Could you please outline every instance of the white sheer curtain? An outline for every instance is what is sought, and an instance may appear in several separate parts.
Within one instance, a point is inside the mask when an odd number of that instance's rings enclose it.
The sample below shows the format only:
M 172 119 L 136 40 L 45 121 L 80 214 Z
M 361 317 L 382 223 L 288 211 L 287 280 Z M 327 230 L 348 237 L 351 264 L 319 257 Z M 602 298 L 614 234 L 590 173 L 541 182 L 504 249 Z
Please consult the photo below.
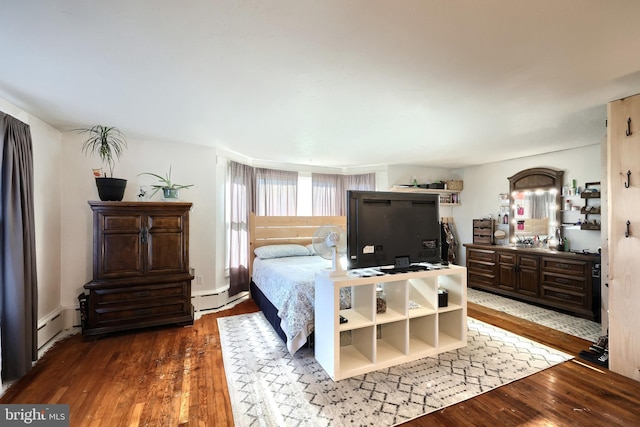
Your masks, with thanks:
M 298 172 L 285 171 L 261 168 L 255 170 L 255 197 L 256 215 L 265 216 L 295 216 L 297 213 L 297 190 Z
M 375 190 L 375 173 L 353 175 L 319 174 L 312 174 L 312 212 L 314 216 L 334 216 L 346 214 L 346 194 L 347 190 Z
M 256 168 L 235 162 L 229 160 L 227 174 L 227 196 L 226 201 L 228 224 L 228 255 L 227 260 L 230 279 L 229 295 L 232 296 L 249 289 L 250 280 L 248 267 L 249 263 L 249 212 L 254 212 L 258 215 L 296 215 L 297 183 L 297 172 L 282 171 L 262 168 Z
M 338 183 L 339 175 L 329 174 L 314 174 L 312 176 L 312 214 L 315 216 L 333 216 L 337 210 L 336 203 L 336 195 L 338 187 Z
M 229 219 L 228 252 L 228 264 L 230 279 L 229 295 L 232 296 L 249 289 L 249 266 L 248 254 L 249 250 L 248 227 L 249 214 L 254 208 L 254 184 L 255 180 L 253 167 L 230 161 L 228 165 L 227 176 L 227 215 Z

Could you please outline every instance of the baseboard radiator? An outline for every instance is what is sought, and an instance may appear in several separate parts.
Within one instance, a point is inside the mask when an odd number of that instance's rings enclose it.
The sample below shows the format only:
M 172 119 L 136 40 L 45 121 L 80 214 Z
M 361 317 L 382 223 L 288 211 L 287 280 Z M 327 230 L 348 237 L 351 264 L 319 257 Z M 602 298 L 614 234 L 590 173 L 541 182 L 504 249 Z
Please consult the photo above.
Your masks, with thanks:
M 196 318 L 198 318 L 202 315 L 207 313 L 214 312 L 229 308 L 238 303 L 249 298 L 249 292 L 242 292 L 229 298 L 228 291 L 228 287 L 220 289 L 193 293 L 191 299 Z
M 60 307 L 46 316 L 38 322 L 37 341 L 38 339 L 38 349 L 40 349 L 62 331 L 64 327 L 62 308 Z

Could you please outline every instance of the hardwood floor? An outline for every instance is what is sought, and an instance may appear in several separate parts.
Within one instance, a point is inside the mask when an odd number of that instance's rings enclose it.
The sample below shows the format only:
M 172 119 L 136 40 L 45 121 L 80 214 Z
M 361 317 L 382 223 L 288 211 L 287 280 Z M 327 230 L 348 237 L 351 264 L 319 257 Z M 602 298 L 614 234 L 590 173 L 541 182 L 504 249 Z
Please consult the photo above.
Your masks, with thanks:
M 109 336 L 95 341 L 86 341 L 78 334 L 58 343 L 44 355 L 31 372 L 10 387 L 0 399 L 0 403 L 66 403 L 70 405 L 71 426 L 232 426 L 233 419 L 224 371 L 217 322 L 218 317 L 253 312 L 258 309 L 252 301 L 246 301 L 226 311 L 202 316 L 191 328 L 167 327 Z M 532 426 L 543 425 L 566 426 L 640 426 L 640 383 L 577 359 L 556 366 L 463 402 L 409 422 L 407 426 L 449 426 L 454 425 L 495 426 Z M 468 312 L 470 316 L 575 355 L 589 346 L 587 341 L 474 304 L 468 303 Z

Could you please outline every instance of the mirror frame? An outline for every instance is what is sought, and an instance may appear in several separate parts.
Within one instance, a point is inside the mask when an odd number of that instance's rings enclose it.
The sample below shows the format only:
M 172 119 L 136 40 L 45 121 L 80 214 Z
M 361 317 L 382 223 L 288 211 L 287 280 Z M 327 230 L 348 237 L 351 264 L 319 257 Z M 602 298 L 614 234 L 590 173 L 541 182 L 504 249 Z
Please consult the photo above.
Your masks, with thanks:
M 509 241 L 511 242 L 515 235 L 514 230 L 515 213 L 513 209 L 514 201 L 513 193 L 519 191 L 534 191 L 539 189 L 544 190 L 556 189 L 556 216 L 555 220 L 558 228 L 560 227 L 562 219 L 561 204 L 561 195 L 564 171 L 556 170 L 549 168 L 532 168 L 523 170 L 508 178 L 510 184 L 509 201 L 510 205 L 509 210 L 510 214 L 509 229 Z

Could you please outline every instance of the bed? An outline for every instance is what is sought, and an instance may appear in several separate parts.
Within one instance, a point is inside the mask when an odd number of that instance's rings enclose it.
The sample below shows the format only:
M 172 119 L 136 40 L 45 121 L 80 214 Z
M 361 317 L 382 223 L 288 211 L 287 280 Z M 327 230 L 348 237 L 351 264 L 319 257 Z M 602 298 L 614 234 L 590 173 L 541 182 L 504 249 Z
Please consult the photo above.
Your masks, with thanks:
M 315 276 L 317 272 L 331 267 L 331 262 L 317 255 L 313 255 L 310 249 L 312 238 L 316 230 L 323 225 L 336 225 L 346 230 L 346 216 L 258 216 L 252 213 L 249 219 L 249 270 L 251 275 L 250 290 L 251 296 L 274 329 L 287 345 L 289 352 L 293 354 L 306 344 L 311 342 L 313 329 Z M 345 293 L 341 298 L 341 306 L 346 307 L 349 303 L 349 295 Z

